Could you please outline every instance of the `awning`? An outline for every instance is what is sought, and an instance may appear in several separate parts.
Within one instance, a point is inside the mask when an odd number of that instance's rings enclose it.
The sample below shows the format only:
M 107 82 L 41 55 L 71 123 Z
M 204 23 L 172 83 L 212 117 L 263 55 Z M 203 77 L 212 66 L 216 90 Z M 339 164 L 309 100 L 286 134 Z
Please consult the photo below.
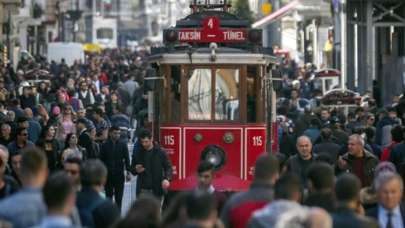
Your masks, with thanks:
M 89 52 L 101 53 L 102 49 L 102 47 L 98 44 L 91 43 L 87 43 L 83 45 L 83 47 L 84 51 Z
M 295 0 L 280 8 L 280 9 L 265 17 L 264 17 L 252 24 L 252 28 L 255 28 L 263 26 L 273 22 L 279 18 L 289 13 L 294 9 L 300 4 L 300 0 Z

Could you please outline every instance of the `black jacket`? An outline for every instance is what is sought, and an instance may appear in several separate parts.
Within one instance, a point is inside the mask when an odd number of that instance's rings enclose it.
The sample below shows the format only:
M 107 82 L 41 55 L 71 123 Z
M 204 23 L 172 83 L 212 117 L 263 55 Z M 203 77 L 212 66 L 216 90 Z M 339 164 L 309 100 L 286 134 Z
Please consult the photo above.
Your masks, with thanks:
M 124 168 L 129 171 L 130 169 L 130 163 L 128 149 L 127 144 L 123 141 L 120 140 L 115 143 L 110 139 L 109 138 L 106 142 L 101 145 L 100 154 L 100 158 L 106 166 L 108 170 L 108 175 L 111 176 L 124 176 Z
M 307 178 L 306 175 L 308 169 L 310 165 L 316 161 L 317 157 L 317 155 L 312 153 L 312 156 L 310 160 L 303 160 L 300 156 L 299 154 L 294 155 L 289 158 L 286 163 L 287 169 L 287 171 L 297 174 L 300 178 L 302 182 L 305 186 L 306 187 Z
M 119 219 L 120 215 L 118 208 L 111 201 L 107 199 L 102 199 L 98 192 L 89 187 L 83 187 L 81 191 L 77 195 L 76 205 L 79 212 L 84 209 L 91 205 L 96 201 L 103 200 L 96 208 L 92 210 L 93 220 L 96 228 L 101 228 L 110 227 Z M 81 225 L 85 226 L 88 224 L 83 224 Z
M 313 149 L 313 153 L 319 155 L 324 155 L 326 156 L 331 160 L 329 161 L 336 165 L 339 153 L 340 147 L 339 145 L 331 141 L 325 141 L 318 144 L 314 145 Z
M 38 143 L 37 141 L 37 146 L 41 148 L 45 153 L 47 157 L 48 161 L 48 167 L 51 172 L 53 172 L 57 170 L 57 169 L 62 166 L 60 165 L 61 151 L 60 145 L 56 139 L 53 139 L 49 141 L 44 139 L 39 139 Z
M 141 189 L 144 188 L 145 178 L 146 180 L 146 174 L 147 170 L 141 173 L 136 173 L 135 165 L 141 164 L 145 167 L 147 167 L 146 161 L 145 157 L 146 153 L 152 153 L 150 166 L 151 166 L 150 174 L 152 179 L 152 190 L 155 196 L 161 196 L 165 193 L 161 185 L 161 183 L 164 179 L 171 180 L 172 174 L 172 166 L 166 154 L 167 153 L 155 145 L 151 151 L 147 151 L 141 147 L 141 150 L 133 154 L 132 160 L 131 169 L 134 175 L 138 175 L 136 189 L 137 187 L 137 194 L 139 194 Z
M 97 149 L 94 144 L 93 140 L 91 139 L 89 133 L 86 131 L 84 131 L 80 133 L 78 140 L 78 145 L 86 149 L 86 154 L 88 159 L 92 159 L 100 157 L 99 156 Z
M 334 212 L 336 209 L 336 199 L 333 193 L 311 193 L 313 194 L 309 194 L 307 198 L 305 199 L 304 204 L 305 205 L 312 207 L 319 207 L 324 209 L 330 213 Z
M 356 228 L 377 228 L 379 227 L 378 223 L 374 219 L 363 216 L 358 216 L 355 212 L 348 208 L 341 207 L 336 210 L 336 212 L 332 213 L 333 223 L 333 228 L 347 228 L 351 227 Z

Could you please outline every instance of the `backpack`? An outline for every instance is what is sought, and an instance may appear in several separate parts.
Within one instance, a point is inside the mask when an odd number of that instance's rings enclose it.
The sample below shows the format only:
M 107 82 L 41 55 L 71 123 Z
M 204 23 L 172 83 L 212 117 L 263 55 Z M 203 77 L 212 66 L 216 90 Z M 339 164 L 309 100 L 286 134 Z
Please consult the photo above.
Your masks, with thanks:
M 104 199 L 100 198 L 98 198 L 98 199 L 90 204 L 83 208 L 80 208 L 79 211 L 80 219 L 83 226 L 84 227 L 92 228 L 95 227 L 95 222 L 93 216 L 93 211 L 103 203 L 104 203 Z

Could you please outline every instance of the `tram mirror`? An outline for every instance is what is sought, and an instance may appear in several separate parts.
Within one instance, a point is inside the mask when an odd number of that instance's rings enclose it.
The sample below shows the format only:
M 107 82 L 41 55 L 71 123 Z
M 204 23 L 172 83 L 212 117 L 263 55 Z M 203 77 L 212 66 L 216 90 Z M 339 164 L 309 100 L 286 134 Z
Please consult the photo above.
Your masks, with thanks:
M 145 89 L 149 91 L 150 90 L 154 90 L 156 85 L 155 81 L 156 79 L 156 70 L 154 68 L 150 67 L 146 69 L 146 75 L 144 83 Z
M 273 87 L 274 91 L 278 92 L 282 90 L 282 81 L 273 81 Z
M 282 81 L 281 74 L 280 70 L 276 69 L 272 70 L 271 71 L 271 72 L 273 80 L 272 83 L 273 81 L 273 89 L 277 92 L 281 91 L 282 89 Z

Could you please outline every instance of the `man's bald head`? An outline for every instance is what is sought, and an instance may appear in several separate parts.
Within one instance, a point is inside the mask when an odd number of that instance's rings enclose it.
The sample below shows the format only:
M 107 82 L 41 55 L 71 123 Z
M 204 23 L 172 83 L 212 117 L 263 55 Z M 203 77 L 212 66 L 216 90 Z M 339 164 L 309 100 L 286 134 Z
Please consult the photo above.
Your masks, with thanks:
M 26 117 L 27 118 L 33 118 L 33 113 L 31 109 L 32 108 L 26 108 L 24 109 L 24 113 Z
M 0 146 L 0 178 L 3 178 L 4 174 L 5 173 L 9 155 L 8 150 L 5 146 L 1 145 Z
M 310 139 L 308 136 L 302 135 L 304 136 L 300 136 L 297 140 L 297 142 L 296 146 L 298 151 L 301 158 L 305 160 L 308 160 L 312 158 L 312 144 Z
M 301 142 L 307 142 L 311 143 L 312 146 L 312 144 L 311 139 L 307 136 L 305 135 L 303 135 L 297 138 L 297 145 Z
M 0 159 L 2 159 L 5 164 L 7 164 L 9 157 L 9 152 L 7 148 L 8 147 L 4 147 L 6 146 L 0 144 Z

